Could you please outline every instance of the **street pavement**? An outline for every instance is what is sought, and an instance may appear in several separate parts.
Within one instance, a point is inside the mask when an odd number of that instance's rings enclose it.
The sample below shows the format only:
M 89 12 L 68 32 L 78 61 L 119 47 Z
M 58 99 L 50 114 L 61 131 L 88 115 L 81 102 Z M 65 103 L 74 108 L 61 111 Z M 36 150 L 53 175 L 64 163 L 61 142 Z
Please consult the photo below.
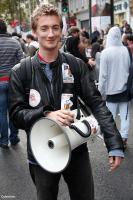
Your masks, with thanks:
M 131 110 L 131 124 L 128 143 L 128 147 L 125 153 L 125 158 L 121 166 L 114 172 L 109 172 L 108 160 L 108 156 L 103 140 L 98 137 L 92 138 L 88 141 L 88 145 L 93 172 L 95 188 L 95 200 L 133 200 L 133 132 L 132 134 L 133 126 L 133 114 Z M 26 136 L 24 131 L 20 130 L 20 134 L 21 141 L 16 147 L 12 147 L 8 150 L 0 149 L 0 200 L 6 199 L 13 200 L 36 200 L 36 193 L 35 188 L 31 180 L 28 169 L 28 165 L 26 157 Z M 61 179 L 60 183 L 60 187 L 59 191 L 58 200 L 70 200 L 67 187 L 63 179 Z M 117 123 L 119 128 L 119 117 L 118 115 Z

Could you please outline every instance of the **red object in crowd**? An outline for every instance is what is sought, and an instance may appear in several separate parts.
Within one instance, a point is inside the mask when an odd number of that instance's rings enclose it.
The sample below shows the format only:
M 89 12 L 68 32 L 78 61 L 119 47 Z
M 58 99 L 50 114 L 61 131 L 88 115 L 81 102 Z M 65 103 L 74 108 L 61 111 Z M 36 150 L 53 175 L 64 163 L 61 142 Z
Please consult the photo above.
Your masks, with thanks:
M 18 25 L 19 21 L 20 20 L 15 19 L 17 20 L 15 20 L 10 23 L 12 27 L 13 28 L 14 28 Z

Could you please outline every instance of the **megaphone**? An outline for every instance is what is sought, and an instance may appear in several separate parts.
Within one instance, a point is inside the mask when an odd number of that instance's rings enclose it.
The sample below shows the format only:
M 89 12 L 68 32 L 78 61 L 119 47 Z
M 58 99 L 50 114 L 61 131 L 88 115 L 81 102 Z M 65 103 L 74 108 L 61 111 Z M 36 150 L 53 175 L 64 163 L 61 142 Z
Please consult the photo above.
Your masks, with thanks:
M 32 152 L 38 164 L 44 169 L 49 172 L 53 173 L 57 173 L 63 171 L 68 165 L 70 161 L 71 157 L 71 151 L 88 140 L 93 130 L 98 130 L 98 124 L 96 119 L 92 116 L 85 117 L 81 115 L 82 116 L 80 120 L 75 120 L 75 122 L 70 125 L 65 127 L 60 125 L 55 121 L 49 118 L 42 118 L 37 121 L 33 126 L 30 133 L 30 143 Z

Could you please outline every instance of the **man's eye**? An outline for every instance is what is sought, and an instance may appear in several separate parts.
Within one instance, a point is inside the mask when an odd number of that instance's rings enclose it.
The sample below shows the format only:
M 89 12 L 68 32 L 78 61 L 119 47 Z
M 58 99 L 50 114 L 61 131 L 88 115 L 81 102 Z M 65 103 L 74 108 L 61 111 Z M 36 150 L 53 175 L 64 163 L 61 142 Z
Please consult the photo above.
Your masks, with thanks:
M 58 27 L 53 27 L 53 30 L 57 31 L 61 28 Z
M 59 27 L 54 27 L 50 28 L 45 27 L 41 28 L 41 31 L 45 31 L 44 32 L 52 30 L 53 31 L 57 31 L 61 28 Z
M 47 28 L 43 28 L 40 30 L 44 31 L 47 31 Z

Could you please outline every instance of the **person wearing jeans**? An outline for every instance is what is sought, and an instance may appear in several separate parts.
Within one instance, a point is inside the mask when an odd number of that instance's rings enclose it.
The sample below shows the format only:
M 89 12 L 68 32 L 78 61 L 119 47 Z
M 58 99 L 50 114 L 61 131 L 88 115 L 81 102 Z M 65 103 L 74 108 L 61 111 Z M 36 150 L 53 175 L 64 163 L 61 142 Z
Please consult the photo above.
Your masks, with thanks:
M 18 129 L 16 129 L 11 121 L 9 119 L 9 123 L 8 122 L 8 115 L 7 117 L 8 109 L 8 87 L 9 83 L 5 81 L 6 82 L 0 82 L 0 123 L 1 121 L 0 126 L 0 146 L 4 148 L 8 148 L 8 143 L 10 139 L 11 144 L 14 145 L 18 143 L 20 141 L 18 137 Z M 10 127 L 10 135 L 9 137 L 8 130 Z M 8 127 L 8 123 L 9 125 Z
M 120 131 L 122 138 L 127 140 L 128 136 L 129 126 L 129 121 L 130 115 L 128 107 L 129 107 L 129 103 L 128 102 L 124 102 L 116 103 L 107 102 L 107 106 L 111 112 L 112 113 L 114 120 L 116 117 L 117 111 L 119 108 L 120 116 L 121 124 Z
M 11 145 L 16 145 L 20 140 L 17 135 L 18 135 L 18 131 L 14 126 L 10 120 L 8 120 L 8 93 L 9 81 L 10 71 L 15 65 L 16 64 L 20 62 L 20 61 L 23 57 L 23 52 L 19 43 L 14 39 L 7 33 L 7 28 L 6 24 L 3 19 L 0 19 L 0 147 L 3 148 L 8 148 L 8 144 L 10 139 Z M 10 127 L 10 135 L 9 137 L 8 131 Z
M 104 98 L 106 97 L 107 106 L 113 115 L 113 116 L 115 120 L 116 112 L 119 107 L 121 123 L 120 124 L 120 132 L 123 140 L 124 146 L 126 149 L 127 137 L 128 139 L 129 125 L 129 103 L 130 99 L 128 95 L 127 88 L 127 82 L 129 74 L 130 60 L 130 58 L 128 50 L 122 43 L 121 34 L 120 29 L 116 26 L 110 29 L 107 36 L 106 44 L 106 48 L 101 52 L 100 66 L 99 83 L 98 88 Z

